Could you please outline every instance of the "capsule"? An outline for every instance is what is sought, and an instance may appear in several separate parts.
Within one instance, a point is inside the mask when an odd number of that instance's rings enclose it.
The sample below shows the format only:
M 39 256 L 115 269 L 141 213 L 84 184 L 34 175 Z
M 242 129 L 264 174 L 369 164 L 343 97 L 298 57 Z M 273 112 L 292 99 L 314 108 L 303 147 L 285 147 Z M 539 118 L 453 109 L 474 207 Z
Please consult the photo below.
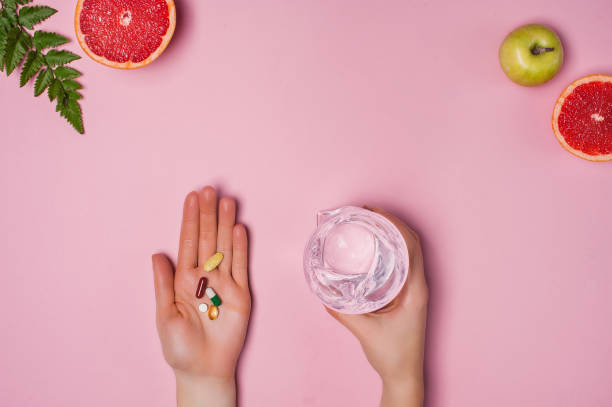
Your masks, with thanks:
M 205 313 L 207 312 L 209 308 L 207 304 L 206 303 L 202 303 L 200 304 L 199 304 L 198 308 L 200 312 Z
M 207 278 L 203 277 L 199 280 L 198 286 L 196 292 L 196 297 L 198 298 L 202 298 L 204 295 L 207 282 Z
M 205 262 L 203 267 L 205 271 L 209 272 L 213 270 L 219 266 L 223 259 L 223 253 L 219 252 L 217 252 L 208 259 Z
M 213 305 L 212 304 L 209 308 L 208 306 L 208 316 L 210 320 L 214 320 L 218 318 L 219 314 L 219 310 L 217 306 Z
M 211 287 L 207 287 L 209 288 L 206 288 L 206 294 L 214 305 L 218 307 L 219 305 L 220 307 L 221 302 L 219 298 L 215 292 Z

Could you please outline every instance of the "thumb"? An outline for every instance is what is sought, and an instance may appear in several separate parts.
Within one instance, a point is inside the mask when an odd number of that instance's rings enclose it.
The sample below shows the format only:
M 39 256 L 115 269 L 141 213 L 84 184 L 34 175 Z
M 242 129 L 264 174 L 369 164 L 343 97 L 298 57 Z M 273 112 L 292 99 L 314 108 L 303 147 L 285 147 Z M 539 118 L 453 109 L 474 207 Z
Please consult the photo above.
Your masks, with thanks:
M 169 313 L 175 310 L 174 281 L 174 275 L 172 265 L 166 256 L 158 253 L 152 256 L 154 278 L 155 294 L 158 316 Z

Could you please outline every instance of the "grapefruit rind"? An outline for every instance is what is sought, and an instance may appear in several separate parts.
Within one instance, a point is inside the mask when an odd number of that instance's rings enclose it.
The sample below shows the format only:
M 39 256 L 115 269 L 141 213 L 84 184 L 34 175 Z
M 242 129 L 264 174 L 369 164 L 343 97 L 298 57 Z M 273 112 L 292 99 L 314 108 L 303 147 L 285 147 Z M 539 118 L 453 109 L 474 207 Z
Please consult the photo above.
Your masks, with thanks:
M 176 24 L 176 10 L 174 0 L 166 0 L 169 13 L 169 26 L 166 34 L 162 37 L 162 41 L 159 47 L 148 57 L 144 60 L 137 63 L 129 61 L 122 63 L 109 60 L 103 56 L 99 56 L 91 51 L 86 42 L 85 37 L 80 28 L 80 14 L 82 10 L 84 0 L 78 0 L 75 15 L 74 22 L 77 39 L 81 47 L 87 54 L 90 58 L 103 65 L 119 69 L 137 69 L 148 65 L 160 55 L 161 55 L 169 43 L 173 35 Z
M 575 88 L 583 84 L 593 82 L 612 82 L 612 76 L 598 74 L 596 75 L 589 75 L 578 79 L 569 85 L 563 92 L 558 99 L 553 110 L 552 123 L 553 130 L 556 137 L 561 146 L 574 155 L 589 161 L 599 162 L 612 161 L 612 154 L 598 155 L 590 155 L 571 147 L 562 135 L 558 126 L 558 118 L 566 98 L 572 93 Z

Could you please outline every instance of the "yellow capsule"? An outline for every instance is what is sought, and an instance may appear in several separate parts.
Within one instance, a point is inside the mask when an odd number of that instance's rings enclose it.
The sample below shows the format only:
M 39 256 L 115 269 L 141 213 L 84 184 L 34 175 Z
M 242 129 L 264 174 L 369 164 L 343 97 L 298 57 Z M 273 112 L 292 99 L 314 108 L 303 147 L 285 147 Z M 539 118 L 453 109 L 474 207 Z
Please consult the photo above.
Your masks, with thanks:
M 208 316 L 210 320 L 214 320 L 218 318 L 219 312 L 218 306 L 212 305 L 208 308 Z
M 213 270 L 219 266 L 223 259 L 223 253 L 219 252 L 218 252 L 213 255 L 205 262 L 203 267 L 205 271 L 209 272 Z

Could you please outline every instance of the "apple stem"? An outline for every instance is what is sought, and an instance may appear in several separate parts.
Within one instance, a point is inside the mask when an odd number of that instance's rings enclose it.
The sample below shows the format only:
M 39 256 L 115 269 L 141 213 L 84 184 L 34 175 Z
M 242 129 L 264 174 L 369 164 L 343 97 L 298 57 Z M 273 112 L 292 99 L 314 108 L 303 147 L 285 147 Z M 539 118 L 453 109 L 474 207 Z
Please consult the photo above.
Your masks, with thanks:
M 554 51 L 554 48 L 549 48 L 537 46 L 535 46 L 531 49 L 531 53 L 534 55 L 539 55 L 547 52 L 551 52 Z

